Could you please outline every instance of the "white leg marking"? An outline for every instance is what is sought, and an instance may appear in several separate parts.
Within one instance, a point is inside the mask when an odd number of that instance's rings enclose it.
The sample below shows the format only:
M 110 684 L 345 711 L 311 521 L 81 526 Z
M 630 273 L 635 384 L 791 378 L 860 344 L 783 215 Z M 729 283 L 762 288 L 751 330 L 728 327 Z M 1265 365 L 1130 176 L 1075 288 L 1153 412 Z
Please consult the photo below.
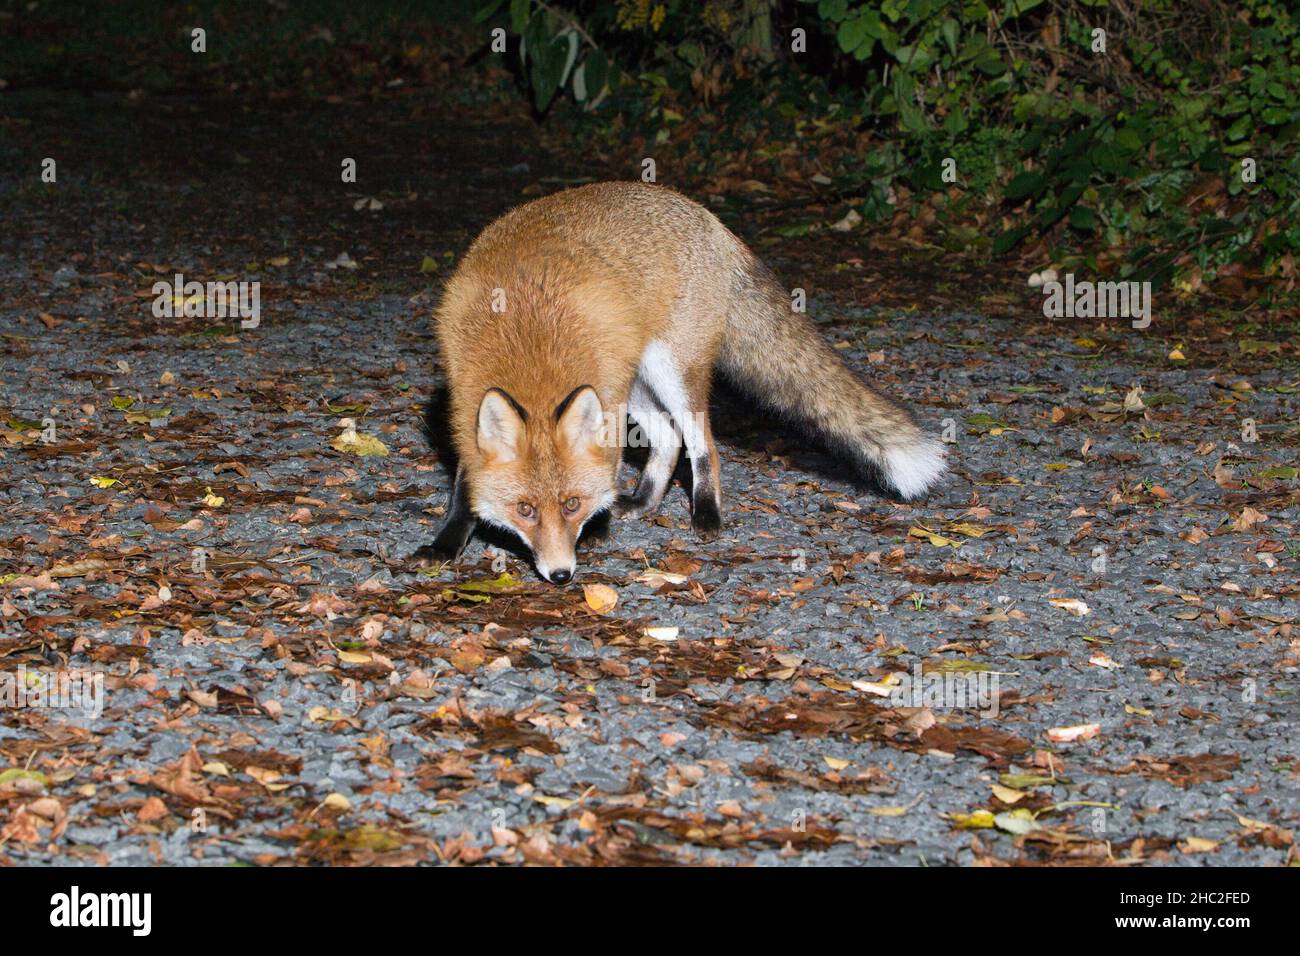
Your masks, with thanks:
M 707 445 L 702 427 L 689 407 L 688 396 L 684 381 L 667 345 L 658 341 L 652 341 L 646 348 L 641 360 L 638 376 L 672 418 L 680 430 L 689 457 L 694 461 L 707 454 Z
M 650 452 L 637 489 L 638 497 L 645 501 L 639 512 L 649 512 L 657 508 L 666 492 L 676 464 L 682 441 L 681 435 L 669 414 L 661 408 L 648 384 L 639 375 L 633 385 L 629 399 L 628 413 L 639 427 L 638 441 L 649 443 Z

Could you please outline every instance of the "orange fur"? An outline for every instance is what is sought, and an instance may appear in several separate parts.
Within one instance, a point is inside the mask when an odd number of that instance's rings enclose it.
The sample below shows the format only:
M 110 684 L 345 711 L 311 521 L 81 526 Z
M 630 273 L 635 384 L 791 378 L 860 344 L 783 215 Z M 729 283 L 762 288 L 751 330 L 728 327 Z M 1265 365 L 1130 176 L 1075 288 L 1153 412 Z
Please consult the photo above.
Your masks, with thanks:
M 450 392 L 451 433 L 460 461 L 469 506 L 478 518 L 513 529 L 531 546 L 541 570 L 573 565 L 573 545 L 589 515 L 612 505 L 621 449 L 616 441 L 573 440 L 556 414 L 562 402 L 583 386 L 590 386 L 609 420 L 660 406 L 670 413 L 697 480 L 692 493 L 693 522 L 702 533 L 717 531 L 721 498 L 719 464 L 708 421 L 708 399 L 715 363 L 777 410 L 812 423 L 829 442 L 869 472 L 878 471 L 908 498 L 923 490 L 942 472 L 942 458 L 901 407 L 856 380 L 803 316 L 792 313 L 784 292 L 748 249 L 706 209 L 668 189 L 636 183 L 599 183 L 554 194 L 514 209 L 487 227 L 467 252 L 447 286 L 437 313 L 437 329 Z M 673 447 L 653 453 L 642 486 L 623 512 L 640 514 L 657 507 L 678 456 Z M 514 404 L 493 403 L 490 431 L 509 436 L 483 437 L 484 396 L 501 389 Z M 564 514 L 563 502 L 581 498 L 578 512 Z

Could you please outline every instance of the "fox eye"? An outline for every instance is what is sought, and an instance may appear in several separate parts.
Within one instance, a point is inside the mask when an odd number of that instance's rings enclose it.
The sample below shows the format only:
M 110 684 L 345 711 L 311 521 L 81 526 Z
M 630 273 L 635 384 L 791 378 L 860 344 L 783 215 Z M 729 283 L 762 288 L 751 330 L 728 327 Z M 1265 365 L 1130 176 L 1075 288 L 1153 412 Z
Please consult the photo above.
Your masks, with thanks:
M 573 496 L 563 502 L 563 510 L 566 515 L 573 515 L 578 511 L 581 505 L 581 501 L 579 497 Z
M 530 504 L 522 501 L 518 503 L 517 508 L 518 514 L 525 519 L 531 519 L 535 514 L 535 508 Z

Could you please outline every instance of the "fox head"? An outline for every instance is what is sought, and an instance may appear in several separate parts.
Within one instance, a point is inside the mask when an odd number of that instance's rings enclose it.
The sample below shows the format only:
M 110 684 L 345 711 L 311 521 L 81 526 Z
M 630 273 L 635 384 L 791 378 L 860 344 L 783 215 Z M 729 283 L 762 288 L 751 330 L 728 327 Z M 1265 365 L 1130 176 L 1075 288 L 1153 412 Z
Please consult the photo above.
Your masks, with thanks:
M 612 505 L 615 491 L 601 402 L 592 386 L 580 386 L 554 408 L 530 414 L 502 389 L 489 389 L 482 399 L 477 414 L 477 466 L 469 476 L 471 505 L 478 518 L 513 532 L 529 544 L 540 576 L 554 584 L 564 584 L 572 579 L 576 566 L 575 546 L 586 520 Z

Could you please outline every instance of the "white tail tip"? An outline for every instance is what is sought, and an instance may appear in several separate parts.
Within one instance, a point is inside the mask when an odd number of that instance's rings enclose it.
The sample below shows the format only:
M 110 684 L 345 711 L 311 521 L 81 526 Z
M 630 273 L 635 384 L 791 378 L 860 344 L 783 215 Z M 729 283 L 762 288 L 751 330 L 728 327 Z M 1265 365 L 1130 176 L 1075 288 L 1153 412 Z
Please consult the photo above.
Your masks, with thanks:
M 894 489 L 903 500 L 911 501 L 921 497 L 941 478 L 946 469 L 945 457 L 946 451 L 943 444 L 933 438 L 919 436 L 913 443 L 889 448 L 884 451 L 881 465 L 885 482 Z

